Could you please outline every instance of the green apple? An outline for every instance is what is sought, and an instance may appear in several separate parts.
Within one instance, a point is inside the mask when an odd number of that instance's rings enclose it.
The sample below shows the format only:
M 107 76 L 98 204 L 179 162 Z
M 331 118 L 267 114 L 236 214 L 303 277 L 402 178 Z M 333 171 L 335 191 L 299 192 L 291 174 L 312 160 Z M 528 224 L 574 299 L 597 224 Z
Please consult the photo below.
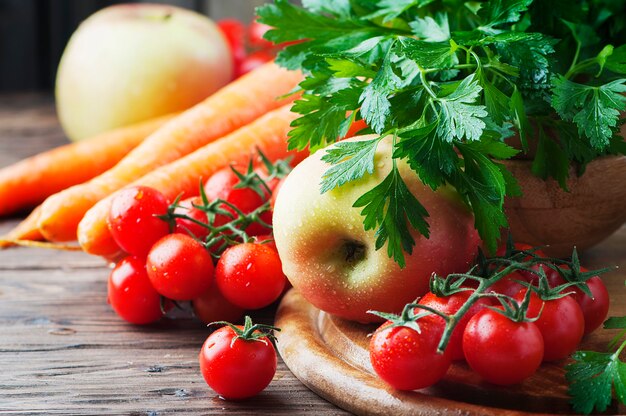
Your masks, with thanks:
M 361 209 L 352 207 L 356 199 L 381 182 L 390 171 L 392 143 L 388 137 L 379 143 L 375 156 L 374 173 L 320 195 L 320 182 L 329 165 L 320 159 L 326 151 L 320 150 L 303 161 L 285 179 L 276 198 L 273 218 L 274 236 L 285 274 L 296 289 L 317 308 L 341 317 L 362 322 L 379 321 L 377 317 L 366 312 L 370 310 L 398 313 L 408 303 L 427 292 L 432 272 L 442 275 L 466 271 L 477 253 L 480 241 L 473 224 L 473 216 L 452 188 L 441 187 L 436 193 L 423 184 L 404 162 L 398 161 L 399 172 L 410 190 L 429 212 L 430 238 L 423 237 L 415 230 L 411 231 L 416 243 L 412 254 L 406 256 L 406 266 L 402 269 L 387 255 L 386 246 L 375 251 L 375 230 L 364 231 Z M 361 136 L 350 140 L 365 140 L 373 136 Z
M 60 121 L 68 137 L 73 140 L 80 140 L 108 130 L 188 108 L 199 102 L 230 81 L 233 73 L 231 53 L 225 39 L 215 24 L 207 17 L 185 9 L 160 4 L 125 4 L 102 9 L 85 20 L 73 34 L 65 49 L 58 68 L 56 83 L 56 103 Z

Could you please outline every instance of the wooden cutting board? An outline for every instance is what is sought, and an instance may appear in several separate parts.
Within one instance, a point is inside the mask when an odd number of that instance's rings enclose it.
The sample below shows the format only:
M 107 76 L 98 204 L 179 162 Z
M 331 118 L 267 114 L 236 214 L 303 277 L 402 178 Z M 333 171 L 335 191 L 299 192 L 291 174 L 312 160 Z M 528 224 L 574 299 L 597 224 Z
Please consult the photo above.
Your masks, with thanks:
M 500 387 L 484 382 L 464 363 L 454 364 L 445 378 L 433 387 L 419 391 L 403 392 L 390 388 L 373 373 L 368 354 L 369 335 L 377 325 L 363 325 L 343 320 L 322 312 L 311 305 L 293 289 L 283 299 L 276 316 L 276 325 L 282 329 L 277 335 L 279 352 L 290 370 L 313 391 L 338 406 L 357 414 L 373 415 L 521 415 L 530 413 L 549 414 L 573 414 L 568 402 L 567 387 L 562 363 L 542 365 L 536 374 L 522 383 L 512 387 Z M 626 226 L 618 233 L 583 257 L 583 263 L 592 268 L 616 265 L 622 268 L 603 276 L 611 295 L 611 316 L 626 315 Z M 601 329 L 584 339 L 580 348 L 602 351 L 615 332 Z M 606 412 L 610 414 L 626 414 L 626 407 L 615 405 Z

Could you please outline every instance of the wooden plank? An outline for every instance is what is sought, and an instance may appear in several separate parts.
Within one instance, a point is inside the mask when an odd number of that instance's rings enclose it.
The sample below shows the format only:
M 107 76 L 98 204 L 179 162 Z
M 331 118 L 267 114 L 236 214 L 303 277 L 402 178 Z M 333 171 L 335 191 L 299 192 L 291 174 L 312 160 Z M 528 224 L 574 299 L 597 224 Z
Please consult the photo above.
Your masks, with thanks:
M 195 319 L 166 320 L 156 325 L 141 327 L 127 324 L 118 318 L 106 303 L 106 278 L 109 271 L 104 267 L 86 267 L 83 253 L 69 253 L 65 258 L 74 264 L 71 268 L 60 268 L 52 263 L 44 269 L 0 270 L 0 408 L 0 412 L 60 414 L 65 413 L 96 414 L 127 413 L 156 414 L 179 411 L 189 415 L 224 411 L 236 414 L 246 414 L 254 410 L 263 413 L 299 413 L 315 409 L 315 413 L 339 413 L 334 406 L 320 399 L 305 387 L 280 362 L 274 383 L 255 399 L 239 403 L 220 400 L 205 384 L 199 371 L 197 354 L 209 331 Z M 0 252 L 0 265 L 9 257 L 27 259 L 34 250 L 18 248 L 10 256 L 8 251 Z M 260 311 L 259 318 L 267 322 L 272 319 L 273 309 Z M 57 254 L 47 251 L 48 261 Z
M 23 158 L 68 142 L 59 124 L 54 107 L 54 100 L 49 94 L 12 94 L 0 95 L 0 168 L 15 162 Z

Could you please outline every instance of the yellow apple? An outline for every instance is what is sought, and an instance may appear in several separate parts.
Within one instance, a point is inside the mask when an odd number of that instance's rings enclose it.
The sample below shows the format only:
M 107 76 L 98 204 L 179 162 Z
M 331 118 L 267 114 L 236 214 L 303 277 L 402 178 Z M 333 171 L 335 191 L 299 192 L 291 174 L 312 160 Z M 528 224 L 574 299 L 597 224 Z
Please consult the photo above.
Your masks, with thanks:
M 207 17 L 185 9 L 160 4 L 125 4 L 102 9 L 85 20 L 73 34 L 65 49 L 58 68 L 56 83 L 56 103 L 60 121 L 68 137 L 73 140 L 79 140 L 109 130 L 191 107 L 230 81 L 233 73 L 231 53 L 225 39 L 215 24 Z
M 410 231 L 416 243 L 411 255 L 406 255 L 406 267 L 401 268 L 387 255 L 386 246 L 379 250 L 375 249 L 375 230 L 364 230 L 361 208 L 354 208 L 353 204 L 359 197 L 380 183 L 391 170 L 391 140 L 387 137 L 379 143 L 375 156 L 374 173 L 320 195 L 320 182 L 329 165 L 320 159 L 326 151 L 320 150 L 303 161 L 285 179 L 276 198 L 273 218 L 274 236 L 285 274 L 296 289 L 317 308 L 344 318 L 364 322 L 379 320 L 376 316 L 367 313 L 368 310 L 399 313 L 405 304 L 411 302 L 428 291 L 431 274 L 447 275 L 451 272 L 465 272 L 476 255 L 480 240 L 473 226 L 473 216 L 453 189 L 444 187 L 435 192 L 423 184 L 404 162 L 398 161 L 399 171 L 408 188 L 429 212 L 430 238 L 423 237 L 415 230 Z M 368 140 L 373 136 L 361 136 L 350 140 Z

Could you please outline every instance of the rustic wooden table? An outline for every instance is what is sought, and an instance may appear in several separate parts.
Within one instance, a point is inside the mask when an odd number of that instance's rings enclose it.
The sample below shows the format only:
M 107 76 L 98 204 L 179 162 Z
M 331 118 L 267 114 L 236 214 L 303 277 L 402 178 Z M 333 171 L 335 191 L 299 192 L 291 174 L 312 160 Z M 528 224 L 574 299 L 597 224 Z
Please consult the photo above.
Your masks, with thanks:
M 193 319 L 165 320 L 157 325 L 142 327 L 126 324 L 118 318 L 106 303 L 106 281 L 109 270 L 104 260 L 77 252 L 62 252 L 29 248 L 14 248 L 0 252 L 0 414 L 200 414 L 228 413 L 235 414 L 303 414 L 348 414 L 309 390 L 295 378 L 281 360 L 273 383 L 255 399 L 239 402 L 227 402 L 220 399 L 205 385 L 198 368 L 197 355 L 208 330 Z M 52 98 L 44 95 L 0 96 L 0 167 L 40 151 L 66 142 L 56 119 Z M 626 226 L 622 228 L 609 239 L 583 254 L 583 262 L 593 269 L 614 264 L 622 268 L 606 275 L 605 280 L 613 298 L 611 314 L 626 314 Z M 274 309 L 269 308 L 256 313 L 255 317 L 266 322 L 272 322 Z M 18 222 L 17 218 L 0 219 L 0 235 Z M 456 411 L 463 413 L 461 403 Z M 595 335 L 589 342 L 599 341 Z
M 109 270 L 104 260 L 78 252 L 65 252 L 28 248 L 14 248 L 0 252 L 0 414 L 146 414 L 153 415 L 170 413 L 193 414 L 227 413 L 232 414 L 347 414 L 309 390 L 295 378 L 281 360 L 274 379 L 268 388 L 254 399 L 240 402 L 229 402 L 219 399 L 206 385 L 199 371 L 197 356 L 208 331 L 200 322 L 190 319 L 165 320 L 157 325 L 142 327 L 127 324 L 117 317 L 106 302 L 106 282 Z M 42 95 L 0 96 L 0 168 L 22 158 L 66 142 L 55 115 L 52 97 Z M 270 308 L 252 315 L 266 322 L 272 322 L 274 309 Z M 18 222 L 17 218 L 0 219 L 0 235 Z

